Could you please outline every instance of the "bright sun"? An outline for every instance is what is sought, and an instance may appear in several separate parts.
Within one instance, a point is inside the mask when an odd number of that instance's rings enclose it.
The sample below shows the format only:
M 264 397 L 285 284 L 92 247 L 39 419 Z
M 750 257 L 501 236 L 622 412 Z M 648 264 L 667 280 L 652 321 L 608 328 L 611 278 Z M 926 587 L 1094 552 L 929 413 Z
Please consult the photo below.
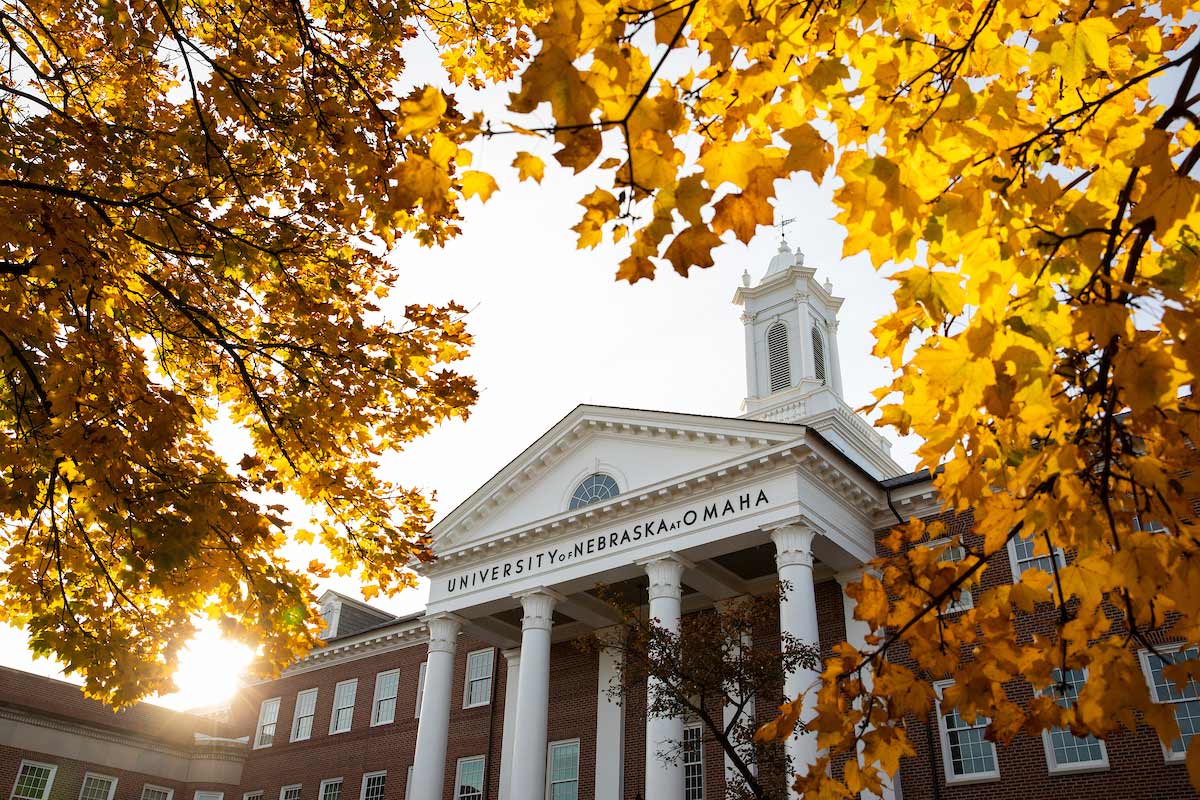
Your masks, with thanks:
M 157 698 L 152 702 L 178 710 L 188 710 L 224 703 L 231 698 L 242 684 L 242 676 L 254 655 L 246 645 L 223 639 L 215 629 L 203 629 L 181 655 L 175 679 L 180 691 Z

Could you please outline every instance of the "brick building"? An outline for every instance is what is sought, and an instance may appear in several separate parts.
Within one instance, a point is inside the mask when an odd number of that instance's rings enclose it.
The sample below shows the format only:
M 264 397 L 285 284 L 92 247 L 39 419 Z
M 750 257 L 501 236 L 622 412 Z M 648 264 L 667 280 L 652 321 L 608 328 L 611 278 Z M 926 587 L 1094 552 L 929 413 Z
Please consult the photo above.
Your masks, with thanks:
M 771 591 L 782 578 L 791 587 L 754 647 L 778 647 L 780 630 L 828 648 L 866 636 L 842 588 L 876 552 L 876 539 L 901 517 L 940 513 L 927 474 L 907 475 L 890 459 L 887 443 L 843 402 L 836 331 L 840 302 L 798 255 L 782 248 L 758 283 L 746 276 L 734 299 L 744 310 L 748 392 L 742 417 L 717 417 L 594 406 L 578 406 L 433 528 L 434 563 L 420 567 L 431 587 L 425 612 L 402 619 L 330 591 L 322 599 L 326 643 L 274 680 L 245 688 L 218 722 L 141 706 L 114 717 L 82 701 L 72 686 L 5 672 L 0 692 L 0 784 L 13 786 L 9 800 L 173 800 L 307 800 L 635 800 L 723 799 L 727 766 L 721 752 L 690 720 L 647 717 L 645 687 L 618 703 L 606 691 L 618 667 L 612 654 L 584 654 L 572 641 L 618 621 L 597 595 L 598 585 L 642 598 L 649 614 L 670 627 L 685 615 L 734 597 Z M 1148 727 L 1100 741 L 1057 730 L 998 749 L 983 737 L 983 725 L 938 710 L 925 720 L 910 720 L 909 734 L 917 750 L 884 793 L 889 798 L 993 798 L 1192 797 L 1179 747 L 1163 749 Z M 1156 659 L 1146 655 L 1143 669 L 1157 697 L 1173 704 L 1186 736 L 1200 728 L 1197 688 L 1166 685 Z M 1048 566 L 1018 540 L 1004 565 L 986 571 L 985 583 Z M 802 766 L 817 753 L 812 736 L 796 736 L 786 744 L 791 759 Z M 753 708 L 762 722 L 772 716 L 781 697 L 759 697 Z M 804 670 L 781 677 L 792 695 L 815 677 Z M 684 742 L 682 760 L 661 759 L 660 748 Z M 970 535 L 970 516 L 950 519 L 954 531 Z M 1012 685 L 1012 697 L 1031 696 L 1029 686 Z M 1087 679 L 1083 673 L 1064 677 L 1073 686 Z

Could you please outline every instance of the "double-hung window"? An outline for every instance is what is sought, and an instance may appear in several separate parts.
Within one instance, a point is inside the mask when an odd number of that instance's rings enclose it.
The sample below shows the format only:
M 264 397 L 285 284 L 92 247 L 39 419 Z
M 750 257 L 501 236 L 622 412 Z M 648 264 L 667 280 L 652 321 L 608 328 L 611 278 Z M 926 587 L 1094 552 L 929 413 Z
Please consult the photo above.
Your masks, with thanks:
M 1105 743 L 1093 735 L 1076 736 L 1067 728 L 1055 727 L 1042 733 L 1049 772 L 1054 773 L 1065 773 L 1108 768 L 1108 762 Z M 1077 700 L 1080 691 L 1086 682 L 1086 671 L 1079 669 L 1070 669 L 1064 672 L 1056 667 L 1052 672 L 1053 683 L 1044 691 L 1047 695 L 1053 697 L 1057 703 L 1065 708 L 1073 706 Z
M 1184 759 L 1189 742 L 1200 730 L 1200 688 L 1195 680 L 1190 679 L 1181 687 L 1168 679 L 1164 673 L 1166 665 L 1200 659 L 1200 651 L 1195 646 L 1182 650 L 1168 648 L 1159 650 L 1159 656 L 1146 650 L 1140 653 L 1143 670 L 1149 684 L 1153 702 L 1172 705 L 1180 734 L 1163 753 L 1167 761 L 1180 761 Z
M 318 693 L 317 688 L 300 691 L 297 695 L 290 741 L 295 742 L 309 739 L 311 736 Z
M 1047 573 L 1053 574 L 1055 564 L 1061 568 L 1065 563 L 1064 553 L 1061 548 L 1055 547 L 1053 553 L 1044 552 L 1045 544 L 1045 537 L 1039 534 L 1032 534 L 1028 537 L 1013 536 L 1009 541 L 1008 546 L 1011 569 L 1014 583 L 1018 581 L 1024 572 L 1031 569 L 1039 569 Z M 1042 552 L 1037 551 L 1039 547 L 1043 548 Z
M 260 713 L 256 730 L 255 749 L 268 747 L 272 745 L 276 730 L 281 698 L 277 697 L 262 701 Z
M 683 751 L 684 800 L 704 800 L 703 730 L 701 726 L 697 724 L 684 726 Z
M 421 714 L 421 709 L 423 697 L 426 672 L 427 662 L 423 662 L 419 665 L 418 672 L 418 677 L 414 717 L 419 719 Z
M 579 739 L 550 743 L 548 750 L 548 787 L 547 796 L 548 800 L 578 800 L 579 778 Z
M 243 800 L 264 800 L 265 794 L 264 790 L 256 790 L 254 791 L 243 793 Z
M 173 796 L 173 789 L 161 786 L 149 784 L 144 784 L 141 800 L 172 800 Z
M 357 687 L 357 679 L 351 679 L 337 683 L 335 689 L 333 707 L 330 723 L 330 735 L 351 730 Z
M 360 800 L 383 800 L 386 788 L 386 770 L 364 774 L 360 796 Z
M 320 785 L 318 800 L 342 800 L 343 779 L 341 778 L 323 780 Z
M 934 684 L 937 695 L 937 713 L 946 783 L 951 784 L 965 783 L 998 779 L 1000 775 L 995 745 L 985 738 L 985 730 L 991 719 L 979 715 L 970 723 L 955 709 L 944 710 L 942 706 L 942 695 L 945 688 L 952 685 L 953 681 Z
M 962 561 L 966 556 L 966 550 L 960 543 L 956 544 L 952 543 L 950 539 L 943 538 L 927 543 L 926 547 L 933 549 L 943 548 L 937 559 L 939 563 L 947 563 L 956 564 Z M 947 613 L 953 613 L 973 608 L 973 596 L 969 584 L 963 586 L 958 597 L 948 602 L 943 610 Z
M 280 795 L 280 800 L 300 800 L 302 793 L 302 785 L 298 784 L 281 786 Z
M 47 800 L 52 787 L 57 768 L 55 765 L 22 760 L 11 796 L 12 800 Z
M 485 760 L 483 755 L 458 759 L 457 763 L 455 791 L 454 796 L 455 800 L 483 800 L 484 772 Z
M 90 772 L 86 772 L 84 777 L 79 796 L 79 800 L 112 800 L 117 786 L 117 778 Z
M 399 670 L 391 670 L 376 674 L 371 723 L 372 726 L 392 723 L 395 718 L 395 709 L 399 678 Z
M 464 689 L 464 708 L 468 708 L 485 705 L 490 703 L 494 652 L 493 647 L 469 653 L 467 659 L 466 682 Z

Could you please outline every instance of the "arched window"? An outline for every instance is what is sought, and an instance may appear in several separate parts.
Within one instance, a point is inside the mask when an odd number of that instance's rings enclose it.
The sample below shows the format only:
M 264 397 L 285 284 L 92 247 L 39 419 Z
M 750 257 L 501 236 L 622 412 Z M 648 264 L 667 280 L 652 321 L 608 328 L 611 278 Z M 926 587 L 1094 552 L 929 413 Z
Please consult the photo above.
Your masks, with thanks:
M 826 373 L 825 354 L 823 338 L 818 328 L 814 325 L 811 330 L 814 364 L 815 377 L 822 382 L 826 382 Z
M 604 473 L 595 473 L 585 478 L 576 488 L 569 503 L 569 509 L 571 510 L 615 497 L 619 494 L 619 488 L 614 478 Z
M 767 336 L 767 345 L 769 365 L 769 381 L 770 391 L 774 392 L 788 388 L 791 384 L 791 376 L 788 343 L 787 327 L 781 322 L 777 322 L 768 329 Z

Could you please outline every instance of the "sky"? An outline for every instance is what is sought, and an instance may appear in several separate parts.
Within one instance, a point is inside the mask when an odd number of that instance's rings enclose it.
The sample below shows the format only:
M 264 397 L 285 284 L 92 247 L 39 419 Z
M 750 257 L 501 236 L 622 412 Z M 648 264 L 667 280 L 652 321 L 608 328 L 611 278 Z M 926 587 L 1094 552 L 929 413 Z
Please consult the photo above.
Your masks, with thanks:
M 463 233 L 439 250 L 402 240 L 391 254 L 401 279 L 386 309 L 398 314 L 405 304 L 456 301 L 470 310 L 466 321 L 476 341 L 471 356 L 458 367 L 476 378 L 481 396 L 468 421 L 449 422 L 385 461 L 386 477 L 436 494 L 437 516 L 442 517 L 580 402 L 737 417 L 745 392 L 744 333 L 732 296 L 745 269 L 758 281 L 780 244 L 779 230 L 763 228 L 749 246 L 731 242 L 714 251 L 716 266 L 680 278 L 667 267 L 653 280 L 631 285 L 613 279 L 623 248 L 606 245 L 581 252 L 571 229 L 583 211 L 576 201 L 597 185 L 594 172 L 576 176 L 552 163 L 547 150 L 518 137 L 498 137 L 476 146 L 474 167 L 494 173 L 501 188 L 486 204 L 474 199 L 464 205 Z M 786 238 L 845 300 L 839 319 L 839 344 L 846 402 L 856 407 L 871 401 L 870 390 L 887 382 L 888 368 L 871 354 L 873 321 L 892 308 L 891 287 L 864 258 L 840 259 L 844 232 L 833 220 L 832 185 L 819 187 L 806 175 L 778 185 L 777 218 L 794 218 Z M 184 655 L 177 679 L 182 691 L 155 701 L 181 710 L 221 702 L 237 688 L 237 669 L 248 662 L 248 653 L 207 631 Z M 53 662 L 32 659 L 21 632 L 0 627 L 0 663 L 68 680 Z M 518 183 L 511 162 L 518 148 L 543 154 L 548 164 L 542 183 Z M 422 608 L 427 591 L 423 587 L 392 598 L 375 598 L 371 603 L 398 614 Z M 913 465 L 912 442 L 898 442 L 892 454 L 907 469 Z M 359 597 L 355 581 L 340 578 L 321 586 Z M 482 106 L 497 102 L 494 94 L 475 98 Z

